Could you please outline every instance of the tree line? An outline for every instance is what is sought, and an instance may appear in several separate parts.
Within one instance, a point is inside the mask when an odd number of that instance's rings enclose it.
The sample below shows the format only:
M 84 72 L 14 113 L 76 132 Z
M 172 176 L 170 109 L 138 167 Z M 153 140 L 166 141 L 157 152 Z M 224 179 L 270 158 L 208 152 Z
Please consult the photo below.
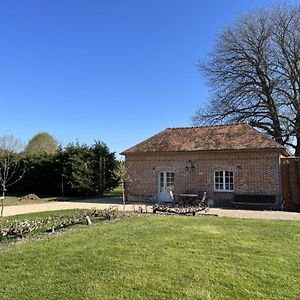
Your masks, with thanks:
M 115 157 L 115 153 L 110 151 L 106 144 L 100 141 L 96 141 L 91 146 L 84 144 L 72 143 L 64 147 L 59 146 L 52 136 L 42 133 L 34 137 L 28 144 L 22 152 L 16 150 L 18 141 L 12 137 L 7 136 L 0 139 L 0 183 L 4 194 L 9 186 L 9 192 L 24 193 L 34 193 L 40 196 L 50 195 L 53 196 L 88 196 L 97 195 L 101 196 L 106 191 L 112 189 L 118 185 L 119 180 L 115 175 L 115 171 L 119 163 Z M 2 179 L 6 179 L 4 183 Z

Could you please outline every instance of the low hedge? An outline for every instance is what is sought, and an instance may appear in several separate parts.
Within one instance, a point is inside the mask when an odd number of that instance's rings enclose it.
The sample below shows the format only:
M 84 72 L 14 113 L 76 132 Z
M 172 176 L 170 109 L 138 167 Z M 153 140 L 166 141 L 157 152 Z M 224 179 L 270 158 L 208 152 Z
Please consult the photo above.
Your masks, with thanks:
M 11 238 L 21 238 L 30 233 L 35 231 L 44 232 L 49 232 L 57 230 L 71 226 L 79 224 L 87 224 L 87 218 L 95 218 L 103 220 L 110 220 L 115 218 L 119 215 L 119 211 L 115 209 L 107 209 L 103 210 L 95 209 L 89 210 L 83 210 L 68 216 L 54 216 L 44 217 L 37 218 L 33 220 L 0 220 L 0 241 L 4 238 L 10 239 Z

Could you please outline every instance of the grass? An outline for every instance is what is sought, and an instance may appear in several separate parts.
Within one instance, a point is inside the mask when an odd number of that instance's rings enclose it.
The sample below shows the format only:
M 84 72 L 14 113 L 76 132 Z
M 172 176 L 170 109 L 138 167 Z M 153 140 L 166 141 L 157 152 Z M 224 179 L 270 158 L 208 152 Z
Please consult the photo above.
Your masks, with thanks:
M 122 189 L 121 187 L 117 187 L 111 191 L 105 192 L 103 196 L 106 197 L 122 197 Z
M 53 201 L 57 199 L 54 197 L 41 198 L 36 200 L 28 199 L 23 199 L 21 200 L 19 199 L 26 195 L 6 195 L 5 198 L 4 206 L 21 205 L 40 204 L 44 203 L 48 203 L 48 201 Z
M 12 193 L 6 196 L 5 195 L 5 199 L 4 206 L 21 205 L 26 205 L 47 203 L 50 201 L 57 201 L 57 197 L 43 197 L 37 200 L 25 199 L 20 200 L 20 198 L 24 197 L 26 195 L 22 194 L 14 194 Z M 105 192 L 103 196 L 104 197 L 122 197 L 122 187 L 118 187 L 110 191 Z M 81 199 L 86 199 L 90 198 L 94 200 L 95 196 L 81 196 L 79 197 L 61 197 L 68 200 L 69 201 Z M 98 198 L 100 197 L 95 197 Z
M 81 210 L 79 209 L 68 209 L 66 210 L 49 211 L 43 212 L 33 213 L 17 215 L 13 216 L 9 216 L 2 218 L 5 220 L 33 220 L 37 218 L 44 217 L 49 217 L 64 216 L 68 216 L 72 215 L 77 212 Z
M 299 280 L 300 222 L 286 221 L 265 221 L 222 218 L 162 216 L 141 217 L 142 216 L 111 224 L 103 223 L 70 231 L 56 238 L 40 240 L 3 249 L 0 252 L 0 270 L 2 277 L 0 284 L 0 299 L 244 299 L 299 299 L 300 291 Z

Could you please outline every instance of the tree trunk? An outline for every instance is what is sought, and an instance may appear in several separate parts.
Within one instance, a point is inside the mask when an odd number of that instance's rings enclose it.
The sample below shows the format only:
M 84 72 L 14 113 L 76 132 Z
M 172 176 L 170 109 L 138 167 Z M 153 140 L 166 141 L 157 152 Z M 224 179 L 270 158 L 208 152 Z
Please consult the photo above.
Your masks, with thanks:
M 123 179 L 121 184 L 122 190 L 122 194 L 123 206 L 123 210 L 125 214 L 126 208 L 125 210 L 126 205 L 126 201 L 125 190 L 124 183 Z
M 3 187 L 3 189 L 1 201 L 1 219 L 3 217 L 4 205 L 5 190 L 5 187 Z
M 297 111 L 295 118 L 294 126 L 295 144 L 295 151 L 294 156 L 300 156 L 300 111 Z
M 281 125 L 280 123 L 278 109 L 274 100 L 271 93 L 270 88 L 269 86 L 265 84 L 265 91 L 267 98 L 267 104 L 269 112 L 272 122 L 273 136 L 276 142 L 277 142 L 282 145 L 284 145 L 283 135 Z
M 275 141 L 284 146 L 285 144 L 283 140 L 282 130 L 278 118 L 276 118 L 274 122 L 273 120 L 273 124 L 274 136 Z
M 300 156 L 300 136 L 297 136 L 296 141 L 296 145 L 295 154 L 293 155 L 297 156 Z
M 296 144 L 295 151 L 294 155 L 296 156 L 300 156 L 300 116 L 298 113 L 297 115 L 295 125 L 295 134 Z

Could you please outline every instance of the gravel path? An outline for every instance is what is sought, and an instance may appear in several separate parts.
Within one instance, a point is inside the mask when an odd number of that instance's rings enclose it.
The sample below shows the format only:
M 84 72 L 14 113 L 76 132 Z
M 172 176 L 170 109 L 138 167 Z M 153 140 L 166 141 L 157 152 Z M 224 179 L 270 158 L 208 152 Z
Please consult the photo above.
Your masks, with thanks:
M 279 220 L 295 220 L 300 221 L 300 213 L 293 212 L 279 211 L 264 211 L 246 210 L 242 210 L 222 209 L 212 208 L 210 209 L 209 209 L 208 213 L 213 214 L 215 214 L 221 217 L 226 217 L 245 218 L 258 219 Z
M 9 216 L 32 213 L 39 212 L 60 210 L 73 209 L 87 209 L 96 208 L 100 209 L 115 208 L 123 211 L 123 206 L 119 200 L 103 199 L 99 199 L 99 201 L 92 201 L 94 202 L 84 201 L 77 202 L 73 201 L 64 201 L 54 202 L 56 201 L 41 204 L 6 206 L 4 209 L 4 216 Z M 266 211 L 244 210 L 218 209 L 216 208 L 210 208 L 206 214 L 218 215 L 220 217 L 226 217 L 245 218 L 258 219 L 281 220 L 296 220 L 300 221 L 300 213 L 289 212 L 281 211 Z M 139 207 L 143 207 L 144 211 L 147 206 L 147 211 L 151 213 L 151 206 L 127 204 L 126 207 L 126 211 L 130 211 L 139 210 Z
M 38 212 L 51 211 L 61 210 L 74 209 L 88 209 L 95 208 L 99 209 L 116 208 L 123 211 L 123 205 L 119 204 L 103 203 L 99 203 L 77 202 L 67 202 L 54 202 L 39 204 L 24 205 L 8 206 L 4 207 L 4 216 L 9 216 L 25 214 Z M 131 211 L 135 208 L 131 205 L 126 205 L 126 211 Z M 137 205 L 135 207 L 137 210 Z

